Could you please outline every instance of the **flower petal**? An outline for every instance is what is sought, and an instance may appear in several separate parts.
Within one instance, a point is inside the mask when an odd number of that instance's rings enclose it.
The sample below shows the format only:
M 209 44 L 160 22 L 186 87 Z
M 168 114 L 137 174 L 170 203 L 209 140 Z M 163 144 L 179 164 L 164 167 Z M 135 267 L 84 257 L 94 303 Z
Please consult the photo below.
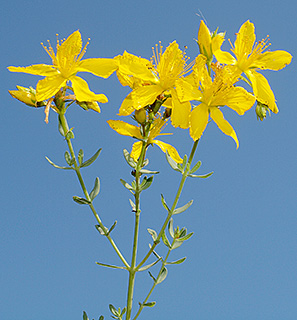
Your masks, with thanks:
M 163 152 L 166 153 L 166 150 L 170 156 L 174 161 L 178 163 L 182 163 L 183 160 L 179 155 L 177 151 L 174 147 L 167 143 L 157 140 L 153 140 L 152 143 L 158 145 Z
M 210 59 L 211 57 L 211 50 L 210 46 L 211 42 L 211 37 L 210 32 L 203 20 L 201 20 L 199 29 L 198 34 L 198 43 L 200 51 L 200 53 L 204 55 L 208 58 Z
M 164 90 L 163 88 L 157 85 L 150 85 L 146 86 L 140 87 L 132 91 L 133 107 L 137 110 L 148 105 L 152 104 L 157 98 L 157 96 L 161 94 Z
M 131 150 L 130 156 L 137 162 L 139 157 L 140 157 L 141 152 L 143 143 L 142 141 L 137 141 L 139 142 L 135 142 L 132 147 L 132 152 Z
M 142 137 L 140 133 L 140 129 L 136 126 L 130 124 L 120 120 L 108 120 L 107 122 L 111 128 L 117 132 L 118 133 L 122 135 L 133 137 L 140 139 L 142 139 Z
M 236 63 L 236 59 L 228 52 L 223 51 L 219 49 L 219 50 L 214 51 L 214 54 L 218 62 L 224 64 L 234 64 Z
M 190 102 L 180 102 L 177 95 L 176 91 L 173 89 L 172 91 L 171 89 L 172 101 L 172 107 L 171 122 L 174 127 L 179 127 L 185 129 L 189 127 L 189 118 L 191 109 L 191 105 Z
M 59 91 L 59 89 L 65 85 L 67 80 L 63 77 L 60 75 L 55 75 L 57 76 L 46 77 L 45 79 L 41 80 L 37 83 L 36 92 L 36 99 L 37 101 L 41 101 L 49 99 Z
M 125 116 L 129 115 L 135 110 L 133 106 L 132 94 L 131 93 L 127 95 L 127 96 L 122 103 L 120 108 L 119 110 L 119 114 L 117 114 L 121 116 Z
M 71 62 L 75 60 L 76 58 L 80 53 L 82 49 L 82 39 L 79 30 L 73 32 L 62 44 L 57 46 L 57 52 L 56 56 L 57 60 L 59 63 L 59 65 L 64 66 L 66 61 L 67 62 Z
M 275 101 L 275 97 L 266 78 L 261 74 L 253 70 L 249 70 L 245 72 L 247 76 L 252 83 L 253 90 L 257 100 L 261 102 L 263 104 L 267 105 L 272 112 L 277 113 L 278 113 L 278 109 Z
M 53 66 L 44 64 L 35 64 L 37 65 L 33 65 L 26 67 L 16 67 L 12 66 L 8 67 L 8 70 L 12 72 L 17 72 L 26 73 L 34 75 L 47 76 L 54 76 L 58 74 L 58 72 Z
M 235 43 L 235 47 L 234 52 L 238 59 L 239 61 L 241 56 L 247 57 L 252 51 L 254 43 L 256 39 L 255 34 L 255 29 L 253 23 L 251 23 L 248 19 L 241 27 L 238 33 L 237 32 L 237 37 Z
M 279 70 L 283 68 L 290 63 L 292 59 L 292 55 L 289 53 L 285 51 L 281 50 L 276 50 L 278 51 L 270 52 L 266 52 L 260 55 L 253 65 L 254 66 L 263 69 L 275 70 L 275 71 Z
M 193 83 L 194 79 L 193 78 L 194 74 L 192 72 L 192 74 L 185 78 L 181 78 L 176 81 L 176 90 L 178 97 L 180 100 L 182 102 L 194 100 L 198 101 L 202 98 L 202 94 L 200 90 L 198 89 L 199 83 L 199 81 L 197 87 L 196 85 L 192 85 L 191 82 Z
M 202 103 L 201 104 L 195 107 L 192 111 L 190 115 L 190 135 L 194 141 L 199 140 L 202 135 L 207 125 L 209 116 L 208 106 L 206 104 Z
M 107 78 L 118 68 L 118 64 L 114 59 L 104 58 L 91 58 L 89 59 L 81 60 L 77 68 L 78 73 L 79 72 L 89 72 L 95 75 L 100 77 Z
M 227 106 L 238 113 L 240 115 L 242 115 L 248 110 L 252 107 L 255 102 L 255 97 L 251 94 L 247 92 L 244 88 L 240 87 L 228 87 L 225 93 L 224 89 L 216 95 L 216 96 L 212 101 L 212 106 L 222 106 L 226 105 Z
M 210 108 L 210 116 L 214 121 L 222 132 L 229 136 L 233 138 L 236 143 L 238 149 L 239 145 L 239 142 L 236 133 L 232 127 L 227 120 L 225 120 L 222 112 L 217 107 L 214 107 Z
M 103 103 L 109 102 L 108 101 L 107 97 L 103 94 L 96 94 L 91 91 L 90 90 L 86 81 L 81 78 L 77 76 L 72 76 L 70 79 L 72 83 L 73 90 L 77 100 L 80 101 L 97 101 Z

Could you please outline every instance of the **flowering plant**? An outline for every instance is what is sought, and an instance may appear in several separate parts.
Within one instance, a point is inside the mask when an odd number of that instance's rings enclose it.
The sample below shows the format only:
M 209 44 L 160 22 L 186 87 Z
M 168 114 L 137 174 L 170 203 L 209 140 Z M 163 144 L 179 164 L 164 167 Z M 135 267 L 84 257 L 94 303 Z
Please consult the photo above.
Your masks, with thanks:
M 267 111 L 278 112 L 273 92 L 267 80 L 260 71 L 265 69 L 280 70 L 291 62 L 292 56 L 286 51 L 265 51 L 269 45 L 268 38 L 255 43 L 254 25 L 248 20 L 241 26 L 231 53 L 220 50 L 226 35 L 217 31 L 211 33 L 205 23 L 201 21 L 197 41 L 200 53 L 191 63 L 175 40 L 164 50 L 161 44 L 153 48 L 153 58 L 147 59 L 125 52 L 112 58 L 96 58 L 82 59 L 88 42 L 83 49 L 81 35 L 78 30 L 74 32 L 64 41 L 57 40 L 56 53 L 50 44 L 45 49 L 52 59 L 52 65 L 40 64 L 23 67 L 7 67 L 12 72 L 22 72 L 46 77 L 37 83 L 36 88 L 25 88 L 17 85 L 17 90 L 9 91 L 12 96 L 29 106 L 39 108 L 44 107 L 46 116 L 44 121 L 48 122 L 50 108 L 58 115 L 59 132 L 66 141 L 68 149 L 65 153 L 66 166 L 57 165 L 48 158 L 48 162 L 56 168 L 75 172 L 83 192 L 83 197 L 74 196 L 72 200 L 81 205 L 88 205 L 95 218 L 97 231 L 109 242 L 119 259 L 121 265 L 112 265 L 97 261 L 98 265 L 110 268 L 128 271 L 128 283 L 126 303 L 123 308 L 115 308 L 111 303 L 109 307 L 114 319 L 137 319 L 145 307 L 153 307 L 157 302 L 149 300 L 154 289 L 166 279 L 169 266 L 183 263 L 187 258 L 183 257 L 175 261 L 169 259 L 170 253 L 192 237 L 193 232 L 188 232 L 186 228 L 174 227 L 173 221 L 174 215 L 184 212 L 193 204 L 192 200 L 181 206 L 177 205 L 187 178 L 208 178 L 213 173 L 195 174 L 201 165 L 200 161 L 193 163 L 198 144 L 211 119 L 224 134 L 231 137 L 239 148 L 239 142 L 236 132 L 228 121 L 223 117 L 222 109 L 226 106 L 242 115 L 256 104 L 256 115 L 261 120 L 265 119 Z M 100 77 L 107 78 L 116 71 L 119 82 L 124 86 L 129 86 L 132 90 L 123 101 L 119 109 L 119 116 L 131 116 L 133 124 L 120 120 L 108 120 L 109 126 L 118 133 L 135 139 L 130 152 L 124 148 L 124 157 L 131 170 L 132 181 L 127 182 L 121 179 L 123 186 L 133 195 L 133 199 L 129 199 L 135 217 L 133 241 L 130 261 L 125 257 L 112 237 L 116 224 L 106 227 L 94 206 L 94 199 L 98 196 L 100 189 L 100 180 L 96 176 L 93 189 L 89 192 L 85 184 L 81 169 L 91 165 L 99 156 L 101 149 L 86 161 L 82 149 L 75 153 L 72 142 L 74 138 L 73 128 L 69 128 L 66 118 L 66 112 L 71 105 L 75 103 L 85 110 L 91 109 L 100 113 L 99 103 L 107 103 L 107 97 L 103 94 L 96 94 L 90 90 L 86 81 L 77 76 L 77 72 L 88 72 Z M 147 169 L 149 148 L 154 145 L 158 146 L 165 155 L 170 167 L 181 174 L 181 180 L 172 204 L 168 205 L 163 194 L 160 200 L 167 214 L 162 225 L 157 227 L 158 231 L 148 228 L 152 241 L 146 254 L 137 261 L 141 211 L 140 202 L 142 192 L 151 187 L 154 177 L 159 172 Z M 175 128 L 189 129 L 189 134 L 193 141 L 193 146 L 189 154 L 181 157 L 175 147 L 156 138 L 166 134 L 161 132 L 169 122 Z M 133 299 L 137 272 L 146 271 L 152 279 L 152 285 L 147 294 L 139 304 L 138 310 L 134 311 Z M 157 248 L 162 243 L 168 252 L 163 256 L 157 253 Z M 159 271 L 154 275 L 151 270 L 152 266 L 159 266 Z M 82 319 L 89 319 L 85 311 Z

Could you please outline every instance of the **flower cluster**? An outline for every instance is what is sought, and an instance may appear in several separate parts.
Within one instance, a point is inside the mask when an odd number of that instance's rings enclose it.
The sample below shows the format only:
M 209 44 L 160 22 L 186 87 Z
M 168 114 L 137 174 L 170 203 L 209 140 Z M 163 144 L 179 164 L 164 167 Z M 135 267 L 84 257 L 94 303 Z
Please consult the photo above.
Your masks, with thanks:
M 222 108 L 226 106 L 242 115 L 257 102 L 256 114 L 262 121 L 267 111 L 278 112 L 274 95 L 266 78 L 259 72 L 266 69 L 279 70 L 291 62 L 292 56 L 286 51 L 273 51 L 266 50 L 270 45 L 268 36 L 263 40 L 256 42 L 254 26 L 250 21 L 246 21 L 240 28 L 234 44 L 231 48 L 231 53 L 221 50 L 226 34 L 216 32 L 211 33 L 203 21 L 201 21 L 197 41 L 200 53 L 190 64 L 185 52 L 180 49 L 175 40 L 164 50 L 161 43 L 153 47 L 153 56 L 149 60 L 126 52 L 113 58 L 92 58 L 82 60 L 88 43 L 83 48 L 81 36 L 78 30 L 73 33 L 64 41 L 57 40 L 56 54 L 50 43 L 48 49 L 42 44 L 52 60 L 52 65 L 40 64 L 23 67 L 7 67 L 10 71 L 27 73 L 46 77 L 37 83 L 36 91 L 18 86 L 18 90 L 10 91 L 12 96 L 31 106 L 46 106 L 47 118 L 50 107 L 57 112 L 65 112 L 65 101 L 75 102 L 85 109 L 92 109 L 100 113 L 98 102 L 103 103 L 108 101 L 104 94 L 95 94 L 90 90 L 86 81 L 77 76 L 77 72 L 89 72 L 99 77 L 108 78 L 115 70 L 120 83 L 124 86 L 129 86 L 132 90 L 123 101 L 119 110 L 119 116 L 127 116 L 134 113 L 133 119 L 137 122 L 136 126 L 121 121 L 109 120 L 109 125 L 120 134 L 131 136 L 139 140 L 132 147 L 132 157 L 136 159 L 140 153 L 142 142 L 146 142 L 146 147 L 156 143 L 164 152 L 168 152 L 178 162 L 182 162 L 176 150 L 163 142 L 154 139 L 160 132 L 169 118 L 173 126 L 189 130 L 190 135 L 194 141 L 200 139 L 210 120 L 213 120 L 221 131 L 234 139 L 238 148 L 239 143 L 235 130 L 223 116 Z M 250 86 L 251 92 L 237 84 L 242 81 Z M 66 96 L 67 91 L 72 92 Z

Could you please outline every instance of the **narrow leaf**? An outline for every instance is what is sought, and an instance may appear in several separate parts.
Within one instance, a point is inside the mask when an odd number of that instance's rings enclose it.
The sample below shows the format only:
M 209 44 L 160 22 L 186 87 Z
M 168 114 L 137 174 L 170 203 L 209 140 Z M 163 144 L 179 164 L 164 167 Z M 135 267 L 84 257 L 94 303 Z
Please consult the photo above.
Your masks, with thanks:
M 133 193 L 132 191 L 135 191 L 135 189 L 125 181 L 122 179 L 120 179 L 121 182 L 124 186 L 126 188 Z
M 66 161 L 69 166 L 71 165 L 71 157 L 68 151 L 65 151 L 64 156 L 64 157 Z
M 154 281 L 155 282 L 156 282 L 156 278 L 154 277 L 150 271 L 148 271 L 148 272 L 150 276 Z
M 84 153 L 82 149 L 80 149 L 78 155 L 78 159 L 79 165 L 81 165 L 83 161 Z
M 162 239 L 164 244 L 169 248 L 171 248 L 171 244 L 169 242 L 167 237 L 165 233 L 165 230 L 162 234 Z
M 100 226 L 101 225 L 95 225 L 95 226 L 97 230 L 100 234 L 105 236 L 107 234 L 108 234 L 109 231 L 107 227 L 103 227 L 105 228 L 105 232 L 103 230 Z M 104 233 L 106 232 L 106 234 Z
M 187 155 L 185 154 L 183 159 L 182 168 L 183 170 L 185 168 L 188 160 Z
M 172 248 L 172 250 L 177 248 L 181 246 L 183 244 L 182 240 L 181 242 L 177 241 L 173 241 Z
M 194 233 L 192 232 L 182 237 L 175 239 L 180 242 L 181 240 L 181 242 L 185 241 L 189 239 L 193 236 Z
M 81 204 L 86 204 L 88 205 L 92 203 L 86 199 L 76 196 L 73 196 L 73 199 L 76 203 Z
M 61 122 L 60 116 L 59 115 L 59 119 L 58 128 L 59 132 L 64 138 L 65 136 L 65 135 Z
M 199 178 L 204 178 L 202 179 L 207 178 L 213 174 L 215 172 L 211 172 L 209 173 L 204 175 L 200 175 L 188 174 L 188 177 Z
M 66 140 L 74 139 L 74 134 L 72 130 L 74 129 L 72 128 L 70 129 L 69 130 L 66 134 L 65 136 Z
M 130 166 L 135 169 L 137 165 L 137 164 L 132 157 L 131 157 L 129 152 L 125 149 L 124 148 L 123 152 L 125 159 L 129 166 Z
M 109 304 L 109 308 L 112 314 L 116 316 L 118 315 L 118 313 L 115 307 L 111 304 Z
M 157 238 L 157 232 L 155 230 L 148 228 L 147 229 L 147 230 L 150 234 L 152 237 L 155 242 Z
M 139 172 L 143 174 L 157 174 L 160 172 L 158 171 L 152 171 L 145 169 L 141 169 Z
M 164 281 L 167 276 L 168 272 L 168 271 L 166 267 L 163 267 L 163 268 L 160 275 L 157 279 L 156 283 L 159 284 Z
M 142 304 L 142 305 L 146 307 L 154 307 L 156 304 L 156 302 L 154 301 L 150 302 L 149 302 Z
M 174 238 L 173 222 L 173 219 L 171 218 L 168 224 L 168 231 L 171 237 Z
M 102 149 L 101 147 L 92 157 L 84 162 L 80 165 L 81 169 L 83 167 L 86 167 L 92 164 L 98 157 Z
M 174 209 L 173 214 L 178 214 L 184 212 L 186 210 L 192 205 L 193 201 L 192 199 L 191 201 L 190 201 L 185 205 L 179 208 Z
M 154 256 L 155 255 L 157 259 L 161 259 L 162 258 L 154 249 L 153 252 Z M 149 247 L 151 248 L 152 247 L 149 243 Z
M 85 311 L 83 311 L 83 320 L 89 320 L 89 319 Z
M 143 180 L 140 186 L 140 190 L 142 191 L 148 188 L 149 188 L 150 184 L 151 185 L 153 181 L 153 176 L 152 176 L 148 178 L 145 176 L 143 179 Z
M 134 203 L 130 198 L 129 201 L 132 208 L 132 211 L 135 212 L 136 211 L 136 207 Z
M 169 265 L 174 264 L 179 264 L 183 263 L 186 259 L 186 257 L 184 257 L 180 259 L 175 261 L 165 263 Z
M 110 234 L 112 230 L 116 227 L 117 222 L 116 220 L 110 228 L 109 227 L 108 236 Z
M 104 316 L 102 314 L 99 318 L 99 320 L 104 320 Z
M 60 169 L 69 170 L 74 168 L 71 167 L 59 166 L 54 163 L 47 157 L 45 157 L 48 162 L 53 166 L 56 168 Z
M 162 193 L 161 196 L 161 200 L 163 205 L 165 209 L 169 212 L 170 210 L 167 204 L 163 195 Z
M 173 170 L 181 172 L 180 171 L 180 170 L 177 165 L 177 164 L 169 155 L 167 151 L 166 152 L 166 158 L 168 163 L 171 167 Z
M 93 201 L 95 197 L 99 194 L 100 188 L 100 181 L 98 177 L 96 177 L 93 190 L 90 193 L 90 197 L 92 201 Z
M 143 267 L 138 270 L 139 271 L 144 271 L 148 269 L 153 266 L 160 261 L 161 258 L 159 258 L 159 259 L 150 264 Z
M 126 270 L 126 267 L 122 267 L 114 265 L 107 264 L 98 262 L 96 262 L 96 264 L 102 266 L 115 269 L 120 269 L 124 270 L 122 269 Z
M 149 159 L 145 159 L 143 162 L 143 167 L 147 166 L 149 162 Z
M 197 171 L 200 167 L 202 163 L 200 162 L 202 161 L 198 161 L 193 167 L 190 171 L 189 173 L 191 174 Z

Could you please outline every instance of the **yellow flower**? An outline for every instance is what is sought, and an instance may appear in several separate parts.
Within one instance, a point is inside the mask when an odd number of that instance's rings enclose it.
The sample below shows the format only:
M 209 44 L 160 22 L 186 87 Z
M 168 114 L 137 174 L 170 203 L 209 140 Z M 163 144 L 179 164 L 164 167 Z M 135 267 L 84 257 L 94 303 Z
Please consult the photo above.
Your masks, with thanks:
M 35 89 L 31 87 L 29 88 L 22 87 L 20 86 L 16 86 L 18 90 L 9 90 L 10 95 L 13 97 L 29 106 L 34 107 L 38 107 L 45 106 L 45 103 L 43 102 L 39 102 L 39 104 L 36 100 L 36 93 Z
M 49 54 L 52 60 L 52 65 L 40 64 L 33 65 L 26 67 L 7 67 L 12 72 L 21 72 L 36 75 L 45 76 L 45 79 L 39 81 L 36 88 L 36 100 L 39 101 L 47 100 L 56 94 L 60 89 L 66 85 L 67 81 L 71 81 L 76 100 L 90 102 L 96 101 L 104 103 L 108 101 L 107 97 L 103 94 L 96 94 L 91 91 L 90 90 L 86 81 L 81 78 L 76 76 L 77 72 L 89 72 L 101 77 L 106 78 L 110 76 L 117 68 L 117 64 L 113 59 L 101 58 L 93 58 L 81 60 L 86 50 L 88 42 L 82 50 L 82 41 L 80 32 L 78 30 L 73 33 L 64 41 L 57 40 L 56 55 L 49 42 L 49 48 L 47 48 L 42 44 L 47 53 Z
M 224 34 L 215 32 L 216 33 L 211 34 L 209 30 L 205 24 L 203 20 L 201 20 L 201 21 L 198 33 L 198 40 L 197 42 L 199 46 L 200 53 L 207 57 L 207 61 L 212 61 L 213 53 L 214 51 L 219 50 L 224 40 Z
M 152 63 L 148 60 L 124 53 L 124 55 L 116 58 L 119 66 L 118 73 L 120 82 L 124 85 L 129 85 L 133 90 L 126 98 L 123 102 L 120 109 L 119 115 L 127 115 L 132 114 L 133 110 L 137 110 L 154 103 L 157 98 L 166 94 L 171 95 L 171 98 L 167 101 L 166 105 L 172 108 L 171 120 L 174 127 L 188 128 L 188 117 L 191 107 L 189 102 L 180 102 L 176 94 L 175 85 L 176 80 L 188 72 L 192 65 L 187 65 L 187 58 L 184 52 L 180 50 L 178 45 L 174 40 L 163 53 L 163 46 L 156 46 L 153 50 Z M 185 110 L 185 113 L 180 113 L 180 110 Z
M 214 66 L 215 70 L 215 77 L 213 81 L 207 71 L 205 65 L 205 56 L 199 55 L 196 60 L 196 64 L 193 68 L 193 73 L 184 79 L 178 80 L 177 90 L 181 101 L 188 100 L 196 100 L 201 103 L 194 107 L 190 114 L 189 120 L 190 124 L 190 134 L 194 141 L 201 137 L 209 121 L 209 117 L 214 121 L 222 132 L 234 139 L 238 148 L 239 144 L 237 136 L 233 128 L 224 117 L 220 107 L 227 106 L 242 116 L 247 110 L 251 108 L 255 101 L 255 97 L 251 94 L 241 87 L 234 87 L 238 74 L 234 73 L 234 67 L 230 66 L 226 66 L 223 68 L 219 66 Z
M 265 105 L 267 105 L 272 112 L 277 113 L 278 109 L 276 104 L 274 95 L 266 78 L 260 73 L 256 71 L 259 69 L 263 70 L 267 69 L 274 70 L 279 70 L 283 68 L 291 62 L 292 57 L 288 52 L 281 50 L 264 52 L 270 44 L 268 42 L 268 37 L 256 43 L 255 30 L 254 25 L 248 19 L 241 27 L 238 33 L 234 46 L 231 50 L 234 53 L 235 57 L 230 54 L 219 49 L 214 52 L 216 59 L 221 63 L 233 65 L 237 67 L 242 73 L 243 71 L 250 81 L 255 95 L 258 101 Z
M 147 142 L 147 146 L 156 144 L 165 153 L 167 151 L 171 158 L 177 162 L 177 163 L 181 163 L 183 161 L 174 147 L 169 144 L 163 142 L 159 140 L 155 140 L 156 137 L 160 135 L 170 135 L 168 134 L 160 134 L 161 130 L 165 127 L 167 121 L 159 118 L 153 122 L 149 135 Z M 108 120 L 107 122 L 113 130 L 122 135 L 129 136 L 135 138 L 139 140 L 143 140 L 144 138 L 141 133 L 140 127 L 132 125 L 128 123 L 118 120 Z M 136 161 L 137 161 L 141 153 L 143 141 L 134 142 L 131 153 L 131 157 Z

